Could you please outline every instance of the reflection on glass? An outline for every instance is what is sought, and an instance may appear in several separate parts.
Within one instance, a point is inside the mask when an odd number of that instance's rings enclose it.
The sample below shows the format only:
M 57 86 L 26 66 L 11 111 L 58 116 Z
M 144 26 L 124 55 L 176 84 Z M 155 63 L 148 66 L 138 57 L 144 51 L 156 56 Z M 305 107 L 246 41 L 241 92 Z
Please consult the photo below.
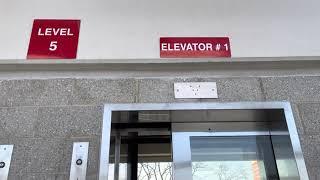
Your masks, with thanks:
M 193 173 L 193 179 L 196 180 L 212 179 L 221 180 L 248 180 L 265 179 L 265 172 L 262 172 L 257 161 L 239 161 L 235 162 L 231 161 L 219 162 L 214 162 L 207 161 L 203 162 L 194 162 L 192 163 Z
M 272 141 L 277 165 L 279 174 L 281 180 L 300 180 L 298 171 L 292 148 L 292 145 L 289 136 L 279 135 L 275 135 L 271 136 Z
M 138 166 L 138 180 L 171 180 L 172 176 L 172 163 L 170 162 L 146 162 L 142 163 L 139 163 Z
M 193 180 L 268 180 L 270 179 L 275 180 L 279 179 L 272 151 L 272 147 L 268 136 L 255 136 L 250 137 L 190 137 Z
M 127 180 L 127 163 L 120 163 L 119 166 L 119 180 Z M 108 179 L 109 180 L 114 180 L 114 165 L 113 163 L 109 163 Z
M 108 176 L 108 180 L 131 180 L 133 179 L 138 180 L 172 180 L 172 166 L 171 143 L 161 139 L 157 139 L 161 143 L 157 143 L 143 142 L 143 137 L 138 140 L 145 143 L 138 144 L 138 152 L 133 156 L 136 156 L 138 161 L 130 162 L 129 157 L 130 155 L 129 145 L 125 143 L 128 141 L 126 137 L 122 137 L 122 142 L 120 148 L 120 161 L 118 175 L 120 176 L 116 179 L 115 172 L 115 142 L 114 137 L 111 137 L 110 146 L 109 163 Z M 137 170 L 137 177 L 130 175 L 131 168 L 132 163 L 137 163 L 136 172 Z

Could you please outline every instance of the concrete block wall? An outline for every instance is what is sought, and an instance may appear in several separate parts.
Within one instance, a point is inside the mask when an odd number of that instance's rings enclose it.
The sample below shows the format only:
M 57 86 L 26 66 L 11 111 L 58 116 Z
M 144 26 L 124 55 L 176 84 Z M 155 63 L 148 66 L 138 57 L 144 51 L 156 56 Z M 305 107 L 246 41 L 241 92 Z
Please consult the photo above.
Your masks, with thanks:
M 223 78 L 209 77 L 185 78 L 168 77 L 150 78 L 128 78 L 110 79 L 102 77 L 91 79 L 68 78 L 54 79 L 24 79 L 0 80 L 0 144 L 15 144 L 9 179 L 16 180 L 22 180 L 44 179 L 53 180 L 68 179 L 69 175 L 72 147 L 72 143 L 76 141 L 90 141 L 89 160 L 87 172 L 87 180 L 97 179 L 102 118 L 104 103 L 149 103 L 172 102 L 230 102 L 253 101 L 290 101 L 292 105 L 310 178 L 312 180 L 320 179 L 320 92 L 320 76 L 291 76 L 289 77 L 227 77 Z M 204 99 L 182 100 L 174 99 L 173 90 L 173 82 L 186 82 L 189 81 L 217 81 L 219 99 Z

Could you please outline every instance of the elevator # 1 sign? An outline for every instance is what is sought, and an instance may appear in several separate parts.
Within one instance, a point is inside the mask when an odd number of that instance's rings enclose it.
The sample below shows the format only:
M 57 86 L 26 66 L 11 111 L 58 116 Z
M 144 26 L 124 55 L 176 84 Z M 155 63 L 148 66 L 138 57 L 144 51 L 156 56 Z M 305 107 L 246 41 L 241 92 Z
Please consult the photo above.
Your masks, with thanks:
M 75 59 L 77 54 L 78 43 L 80 27 L 80 20 L 41 19 L 34 19 L 33 26 L 27 55 L 27 59 Z
M 205 58 L 226 57 L 231 57 L 230 41 L 228 37 L 160 37 L 160 57 L 163 58 Z

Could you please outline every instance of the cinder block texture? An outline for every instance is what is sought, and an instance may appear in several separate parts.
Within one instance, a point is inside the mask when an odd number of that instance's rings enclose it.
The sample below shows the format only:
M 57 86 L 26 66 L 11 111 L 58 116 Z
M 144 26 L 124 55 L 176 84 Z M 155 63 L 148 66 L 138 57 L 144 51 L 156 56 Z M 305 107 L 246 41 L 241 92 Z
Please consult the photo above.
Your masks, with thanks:
M 319 102 L 320 100 L 320 77 L 312 77 L 308 76 L 310 77 L 278 77 L 262 78 L 262 81 L 267 100 L 285 100 L 303 102 Z
M 86 180 L 98 180 L 98 174 L 87 174 Z
M 17 107 L 13 108 L 0 108 L 0 137 L 7 137 L 5 138 L 14 137 L 33 137 L 34 135 L 34 124 L 37 118 L 37 108 L 33 107 Z
M 46 173 L 28 173 L 24 174 L 14 174 L 16 175 L 11 174 L 9 175 L 8 180 L 67 180 L 69 177 L 65 174 L 58 173 L 54 174 Z
M 142 79 L 138 81 L 139 83 L 139 102 L 143 103 L 146 102 L 168 102 L 173 101 L 173 87 L 172 80 L 154 79 Z
M 66 105 L 70 104 L 70 100 L 72 93 L 73 80 L 69 79 L 60 79 L 40 80 L 37 79 L 33 80 L 4 80 L 0 82 L 1 89 L 0 102 L 1 106 L 39 106 L 44 105 L 42 106 L 55 105 Z
M 90 136 L 97 135 L 101 134 L 101 130 L 102 118 L 103 114 L 101 106 L 62 106 L 58 107 L 39 107 L 39 113 L 38 118 L 35 126 L 35 133 L 34 131 L 36 137 L 73 137 Z
M 303 104 L 299 105 L 299 110 L 303 120 L 302 122 L 304 129 L 305 134 L 320 134 L 320 103 L 318 104 Z
M 309 168 L 308 167 L 309 179 L 310 180 L 319 180 L 320 178 L 320 166 L 317 167 Z
M 0 144 L 8 144 L 9 142 L 8 138 L 6 137 L 1 136 L 0 140 Z
M 16 138 L 14 139 L 10 139 L 10 143 L 14 144 L 14 148 L 12 158 L 12 162 L 10 170 L 10 173 L 15 174 L 38 173 L 53 173 L 64 172 L 63 167 L 67 166 L 64 164 L 65 140 L 66 139 L 60 138 Z
M 222 79 L 201 79 L 201 81 L 209 81 L 217 82 L 217 86 L 218 94 L 219 98 L 217 100 L 222 102 L 227 101 L 263 101 L 264 99 L 264 95 L 262 91 L 261 90 L 261 84 L 258 78 L 224 78 Z
M 320 165 L 320 135 L 305 135 L 300 138 L 302 141 L 302 147 L 304 155 L 304 160 L 305 158 L 306 164 L 308 169 L 315 167 L 319 167 Z
M 116 80 L 100 79 L 94 80 L 96 79 L 77 79 L 75 81 L 73 95 L 73 104 L 93 104 L 116 103 L 132 103 L 136 101 L 136 89 L 137 87 L 135 79 L 120 79 Z
M 0 81 L 0 106 L 45 106 L 68 105 L 83 105 L 111 103 L 124 103 L 135 102 L 136 98 L 136 90 L 137 86 L 134 79 L 118 79 L 114 80 L 108 79 L 26 79 L 24 80 L 4 80 Z

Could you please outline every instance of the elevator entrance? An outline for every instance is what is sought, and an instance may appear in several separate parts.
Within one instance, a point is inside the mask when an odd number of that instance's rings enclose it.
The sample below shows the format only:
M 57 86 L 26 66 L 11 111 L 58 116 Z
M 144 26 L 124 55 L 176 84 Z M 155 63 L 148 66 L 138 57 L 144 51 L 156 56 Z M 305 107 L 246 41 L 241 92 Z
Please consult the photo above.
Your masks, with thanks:
M 293 121 L 288 120 L 289 115 L 286 109 L 282 109 L 282 105 L 272 109 L 264 104 L 262 108 L 251 108 L 239 109 L 233 105 L 229 107 L 225 105 L 221 108 L 213 108 L 220 103 L 211 103 L 215 106 L 203 105 L 199 104 L 179 108 L 167 106 L 149 109 L 138 106 L 134 108 L 130 105 L 120 111 L 110 111 L 109 133 L 103 132 L 103 136 L 109 134 L 107 153 L 108 166 L 100 165 L 100 175 L 108 171 L 107 176 L 100 176 L 100 179 L 117 180 L 290 180 L 308 179 L 303 158 L 301 154 L 300 144 L 297 138 L 297 132 Z M 101 167 L 105 167 L 102 172 Z
M 150 179 L 168 180 L 172 180 L 172 166 L 171 123 L 167 122 L 147 122 L 139 121 L 139 112 L 122 112 L 118 115 L 127 117 L 126 123 L 115 120 L 111 125 L 112 129 L 111 133 L 110 150 L 110 154 L 109 179 L 126 180 L 152 180 Z

